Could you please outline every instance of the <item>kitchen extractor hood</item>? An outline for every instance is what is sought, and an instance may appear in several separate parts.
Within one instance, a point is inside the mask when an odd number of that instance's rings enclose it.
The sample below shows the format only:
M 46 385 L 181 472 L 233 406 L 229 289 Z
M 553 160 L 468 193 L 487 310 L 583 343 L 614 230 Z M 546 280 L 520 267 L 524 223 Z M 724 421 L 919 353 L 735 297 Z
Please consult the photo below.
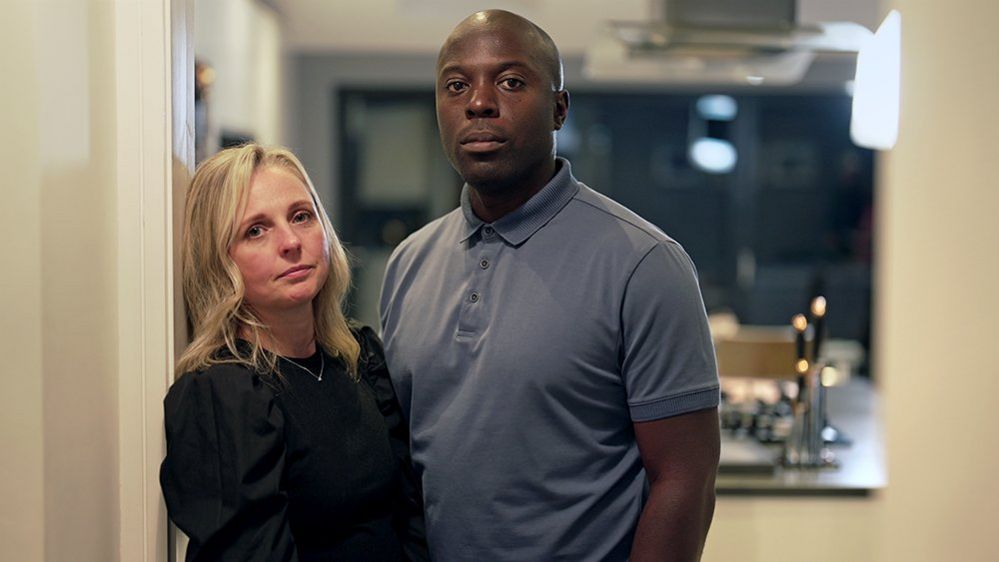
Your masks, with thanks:
M 683 84 L 732 85 L 743 84 L 789 85 L 799 82 L 818 53 L 856 53 L 873 34 L 865 26 L 850 22 L 834 22 L 803 25 L 796 21 L 796 0 L 652 0 L 650 20 L 633 22 L 613 21 L 606 24 L 586 52 L 584 70 L 588 78 L 595 81 L 605 80 Z

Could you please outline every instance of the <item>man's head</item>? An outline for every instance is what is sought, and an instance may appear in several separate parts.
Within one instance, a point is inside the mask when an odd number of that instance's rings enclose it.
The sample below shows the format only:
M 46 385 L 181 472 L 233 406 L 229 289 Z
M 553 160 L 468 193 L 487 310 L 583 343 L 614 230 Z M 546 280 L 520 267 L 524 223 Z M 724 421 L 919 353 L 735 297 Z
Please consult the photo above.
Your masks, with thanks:
M 568 93 L 562 89 L 562 66 L 557 47 L 546 33 L 530 21 L 506 11 L 491 10 L 475 13 L 461 22 L 444 42 L 437 62 L 436 106 L 442 143 L 449 160 L 465 181 L 479 190 L 497 193 L 509 187 L 540 188 L 554 175 L 555 133 L 565 121 L 569 105 Z

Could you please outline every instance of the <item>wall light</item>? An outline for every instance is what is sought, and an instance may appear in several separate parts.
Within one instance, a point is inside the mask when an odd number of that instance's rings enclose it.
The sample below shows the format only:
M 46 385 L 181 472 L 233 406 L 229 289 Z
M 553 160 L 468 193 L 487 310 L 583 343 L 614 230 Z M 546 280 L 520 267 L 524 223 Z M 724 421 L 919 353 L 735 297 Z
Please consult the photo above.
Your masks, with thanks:
M 737 162 L 737 152 L 733 144 L 725 140 L 704 137 L 697 139 L 690 147 L 689 157 L 695 167 L 707 173 L 718 174 L 728 173 L 733 170 Z
M 705 120 L 732 121 L 736 118 L 738 111 L 738 105 L 736 101 L 733 97 L 726 95 L 706 95 L 700 97 L 696 102 L 696 108 L 699 115 Z
M 856 145 L 872 149 L 885 150 L 891 149 L 897 141 L 899 121 L 901 28 L 901 17 L 898 11 L 892 9 L 873 36 L 864 42 L 858 54 L 850 133 L 853 141 Z

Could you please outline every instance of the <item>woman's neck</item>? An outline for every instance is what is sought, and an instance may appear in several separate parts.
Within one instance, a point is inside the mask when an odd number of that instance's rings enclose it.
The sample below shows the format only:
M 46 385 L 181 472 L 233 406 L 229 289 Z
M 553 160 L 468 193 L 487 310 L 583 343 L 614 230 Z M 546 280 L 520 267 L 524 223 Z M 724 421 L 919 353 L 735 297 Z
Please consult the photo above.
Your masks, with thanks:
M 285 357 L 307 357 L 312 355 L 316 352 L 315 333 L 315 323 L 311 305 L 302 310 L 290 311 L 284 311 L 280 314 L 259 315 L 261 322 L 270 328 L 261 332 L 261 345 L 269 351 Z

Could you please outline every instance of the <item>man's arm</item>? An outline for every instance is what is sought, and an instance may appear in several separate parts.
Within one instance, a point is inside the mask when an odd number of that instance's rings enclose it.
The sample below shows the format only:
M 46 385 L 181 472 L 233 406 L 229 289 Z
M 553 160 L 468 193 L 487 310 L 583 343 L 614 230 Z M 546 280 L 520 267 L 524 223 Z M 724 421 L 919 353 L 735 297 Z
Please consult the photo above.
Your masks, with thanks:
M 718 466 L 720 444 L 718 412 L 714 407 L 658 420 L 634 423 L 634 431 L 650 485 L 650 493 L 638 524 L 629 562 L 666 561 L 696 561 L 700 558 L 713 514 L 715 502 L 715 478 Z

